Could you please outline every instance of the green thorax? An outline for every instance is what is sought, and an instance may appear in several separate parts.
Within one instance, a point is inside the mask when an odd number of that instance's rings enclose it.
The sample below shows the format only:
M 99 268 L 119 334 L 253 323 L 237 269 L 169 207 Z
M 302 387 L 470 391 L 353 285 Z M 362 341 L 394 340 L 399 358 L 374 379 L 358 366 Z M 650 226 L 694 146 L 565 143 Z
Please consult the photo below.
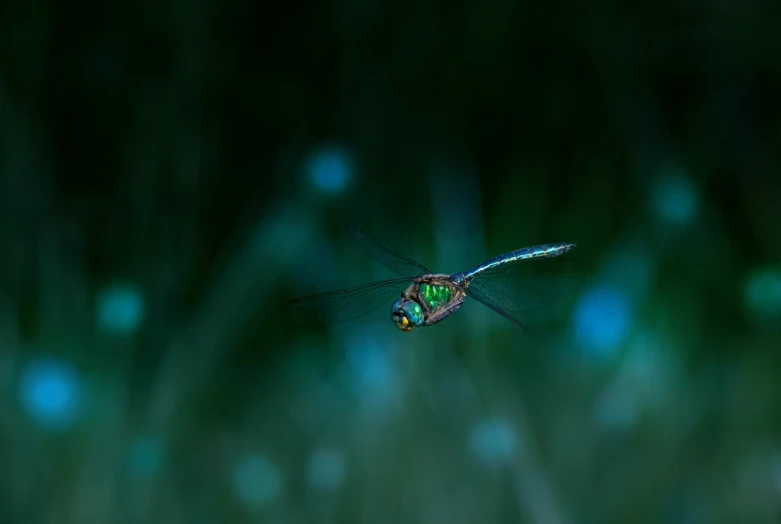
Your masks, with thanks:
M 433 285 L 422 283 L 419 286 L 420 297 L 427 305 L 430 311 L 433 311 L 450 301 L 451 295 L 451 291 L 449 287 L 444 285 Z

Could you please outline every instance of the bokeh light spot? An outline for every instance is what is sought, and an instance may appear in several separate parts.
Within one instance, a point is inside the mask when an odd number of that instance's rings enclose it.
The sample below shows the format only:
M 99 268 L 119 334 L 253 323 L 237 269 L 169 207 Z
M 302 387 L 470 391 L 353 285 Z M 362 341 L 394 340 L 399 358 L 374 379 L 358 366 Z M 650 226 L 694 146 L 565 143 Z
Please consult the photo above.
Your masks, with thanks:
M 125 334 L 135 331 L 142 319 L 144 306 L 140 292 L 134 286 L 115 286 L 105 290 L 99 294 L 97 308 L 98 322 L 101 327 L 109 331 Z
M 759 318 L 766 319 L 776 319 L 781 318 L 781 269 L 773 268 L 764 268 L 753 271 L 746 280 L 744 291 L 744 299 L 752 314 Z
M 511 459 L 517 448 L 518 442 L 517 433 L 508 421 L 501 419 L 489 419 L 478 422 L 472 429 L 469 436 L 469 446 L 472 452 L 480 461 L 489 466 L 498 466 Z
M 339 487 L 343 480 L 345 472 L 345 463 L 342 454 L 336 450 L 330 449 L 318 449 L 310 457 L 308 473 L 309 480 L 312 486 L 319 489 L 328 490 L 334 489 Z
M 316 151 L 310 156 L 309 161 L 308 170 L 311 183 L 320 191 L 331 194 L 343 191 L 350 182 L 352 168 L 350 160 L 344 152 L 336 147 L 326 147 Z
M 663 174 L 656 180 L 652 191 L 653 207 L 656 214 L 662 221 L 678 226 L 682 226 L 691 222 L 697 213 L 698 199 L 694 188 L 684 173 L 677 171 L 671 171 Z
M 76 420 L 80 406 L 82 394 L 79 373 L 68 363 L 54 358 L 42 358 L 31 361 L 24 370 L 21 377 L 19 387 L 19 394 L 22 406 L 29 416 L 46 430 L 60 430 L 69 428 Z
M 282 489 L 282 480 L 280 472 L 276 465 L 266 456 L 258 454 L 250 454 L 237 463 L 233 473 L 233 484 L 236 494 L 241 501 L 248 506 L 255 509 L 265 506 L 277 499 Z
M 589 291 L 581 297 L 576 307 L 574 324 L 576 343 L 589 352 L 601 355 L 612 354 L 624 340 L 628 333 L 631 322 L 631 313 L 628 299 L 624 293 L 616 288 L 608 286 L 600 286 Z

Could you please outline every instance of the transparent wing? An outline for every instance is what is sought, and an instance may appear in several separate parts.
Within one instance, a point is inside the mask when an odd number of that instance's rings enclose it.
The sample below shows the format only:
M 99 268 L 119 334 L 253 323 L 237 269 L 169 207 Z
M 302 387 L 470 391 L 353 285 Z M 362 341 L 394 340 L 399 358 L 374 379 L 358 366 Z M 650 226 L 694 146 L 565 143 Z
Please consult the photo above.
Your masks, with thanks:
M 432 272 L 421 264 L 395 251 L 388 245 L 375 237 L 366 231 L 356 226 L 350 226 L 351 233 L 368 255 L 377 262 L 383 265 L 394 273 L 404 277 L 415 277 Z
M 329 292 L 293 300 L 290 303 L 302 317 L 302 320 L 310 320 L 325 323 L 337 323 L 353 320 L 372 312 L 395 296 L 400 296 L 402 290 L 406 288 L 412 282 L 412 278 L 401 278 L 375 282 L 341 290 Z
M 585 283 L 587 275 L 586 267 L 576 259 L 567 254 L 555 258 L 522 260 L 495 267 L 478 275 L 468 286 L 466 295 L 480 302 L 522 327 L 529 323 L 544 322 L 556 319 L 558 311 L 557 306 L 564 306 L 575 297 L 577 292 Z

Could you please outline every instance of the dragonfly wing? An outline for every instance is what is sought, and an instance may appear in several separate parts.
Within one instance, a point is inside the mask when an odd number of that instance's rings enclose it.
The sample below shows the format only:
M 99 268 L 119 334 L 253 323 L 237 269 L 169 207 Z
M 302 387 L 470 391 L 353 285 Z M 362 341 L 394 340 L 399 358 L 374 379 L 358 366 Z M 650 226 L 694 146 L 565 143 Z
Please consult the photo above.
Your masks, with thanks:
M 412 281 L 409 277 L 375 282 L 341 290 L 329 292 L 293 300 L 290 303 L 302 317 L 324 323 L 334 323 L 345 322 L 359 318 L 375 310 L 395 296 L 400 296 L 402 290 L 409 286 Z
M 474 287 L 470 285 L 467 292 L 468 296 L 480 302 L 519 326 L 525 330 L 526 326 L 521 320 L 501 306 L 499 302 L 493 298 L 490 292 L 478 286 Z
M 478 275 L 467 287 L 467 295 L 477 300 L 518 324 L 550 320 L 555 314 L 556 306 L 562 305 L 575 296 L 579 288 L 586 282 L 586 269 L 571 256 L 563 256 L 549 259 L 528 259 L 497 266 Z
M 389 245 L 375 237 L 366 231 L 356 226 L 351 226 L 350 231 L 353 236 L 370 257 L 393 272 L 403 277 L 415 277 L 426 274 L 433 273 L 421 264 L 393 250 Z

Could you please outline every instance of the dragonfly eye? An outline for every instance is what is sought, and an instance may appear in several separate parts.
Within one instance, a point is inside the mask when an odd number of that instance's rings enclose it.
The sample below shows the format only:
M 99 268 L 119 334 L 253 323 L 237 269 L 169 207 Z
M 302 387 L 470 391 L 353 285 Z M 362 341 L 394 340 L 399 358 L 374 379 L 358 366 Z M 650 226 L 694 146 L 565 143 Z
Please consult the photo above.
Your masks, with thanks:
M 393 304 L 391 317 L 393 322 L 402 331 L 408 332 L 419 326 L 423 323 L 423 311 L 421 307 L 417 302 L 400 299 Z

